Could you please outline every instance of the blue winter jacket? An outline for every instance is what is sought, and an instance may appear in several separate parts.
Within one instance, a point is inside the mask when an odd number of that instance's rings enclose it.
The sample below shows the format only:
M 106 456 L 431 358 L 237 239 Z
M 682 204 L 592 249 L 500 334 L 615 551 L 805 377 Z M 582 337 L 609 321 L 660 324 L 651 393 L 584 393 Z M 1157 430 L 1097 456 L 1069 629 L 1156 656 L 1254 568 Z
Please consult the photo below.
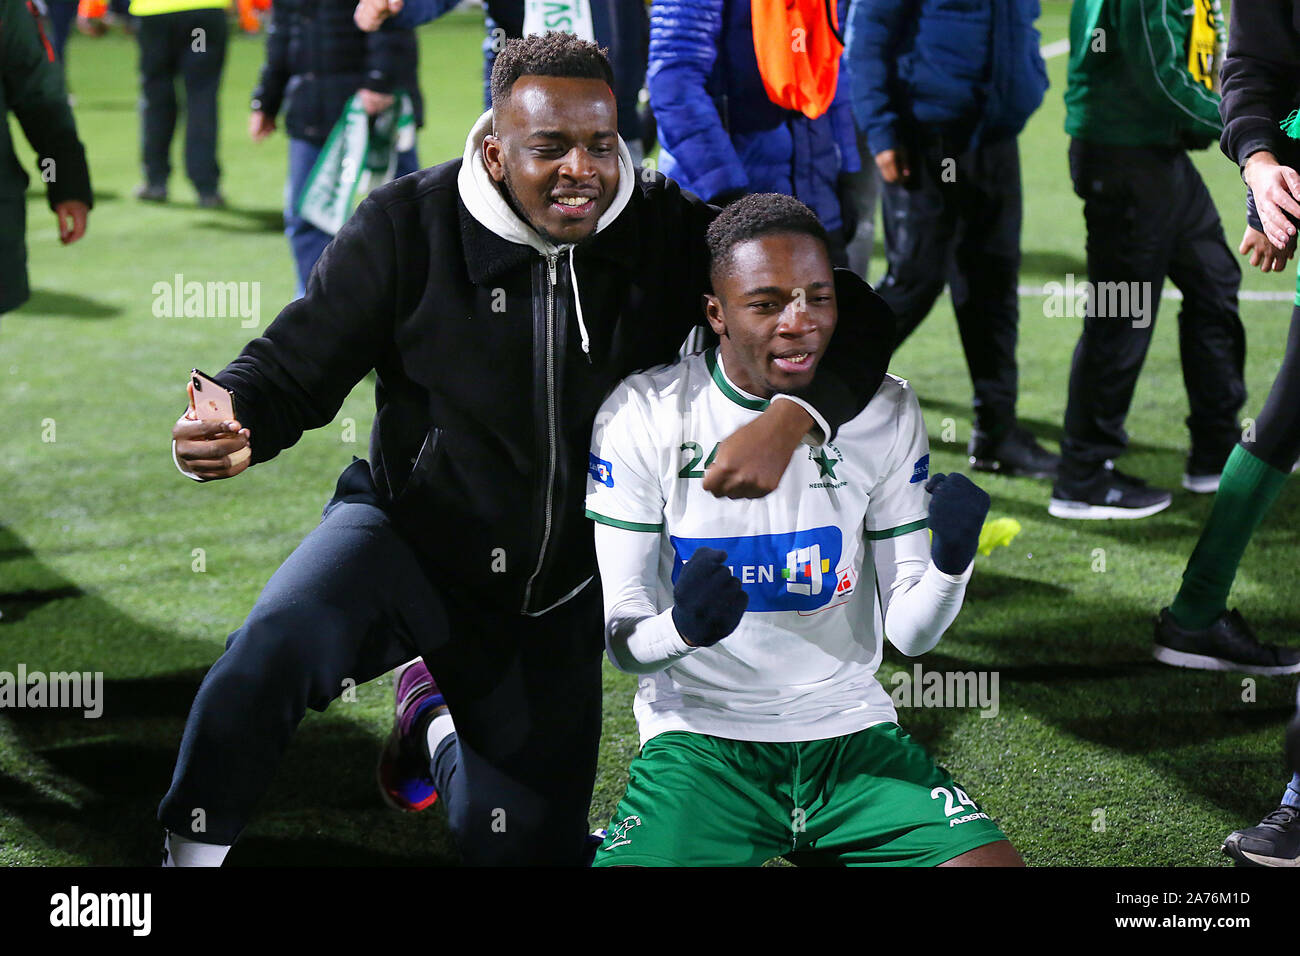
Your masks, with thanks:
M 1034 24 L 1040 13 L 1039 0 L 852 0 L 847 22 L 846 53 L 851 69 L 853 117 L 866 135 L 872 154 L 896 147 L 914 128 L 944 126 L 970 129 L 972 144 L 1018 134 L 1041 101 L 1049 83 L 1039 47 L 1040 35 Z
M 655 0 L 651 10 L 651 33 L 647 82 L 661 145 L 660 171 L 708 201 L 736 191 L 781 193 L 797 197 L 813 209 L 829 231 L 842 226 L 837 188 L 838 174 L 861 169 L 847 95 L 847 78 L 842 57 L 839 88 L 829 111 L 815 120 L 772 104 L 764 88 L 754 52 L 750 0 Z M 840 0 L 841 21 L 847 1 Z

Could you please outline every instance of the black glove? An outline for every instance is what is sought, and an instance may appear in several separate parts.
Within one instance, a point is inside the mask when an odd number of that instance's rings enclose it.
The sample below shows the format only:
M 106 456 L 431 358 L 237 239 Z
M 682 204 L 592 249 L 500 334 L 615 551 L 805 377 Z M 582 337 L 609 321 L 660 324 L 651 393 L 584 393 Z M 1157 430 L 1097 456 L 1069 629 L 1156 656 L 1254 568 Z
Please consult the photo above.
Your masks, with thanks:
M 679 575 L 674 588 L 674 603 L 672 618 L 679 634 L 690 644 L 703 647 L 712 646 L 736 629 L 747 606 L 748 598 L 739 581 L 723 563 L 727 556 L 726 552 L 701 546 L 696 550 Z
M 930 478 L 926 485 L 926 491 L 932 494 L 929 515 L 929 526 L 932 533 L 932 560 L 936 567 L 945 574 L 960 575 L 974 558 L 978 547 L 979 535 L 990 506 L 990 499 L 987 493 L 971 482 L 965 475 L 958 473 L 947 475 L 940 473 Z

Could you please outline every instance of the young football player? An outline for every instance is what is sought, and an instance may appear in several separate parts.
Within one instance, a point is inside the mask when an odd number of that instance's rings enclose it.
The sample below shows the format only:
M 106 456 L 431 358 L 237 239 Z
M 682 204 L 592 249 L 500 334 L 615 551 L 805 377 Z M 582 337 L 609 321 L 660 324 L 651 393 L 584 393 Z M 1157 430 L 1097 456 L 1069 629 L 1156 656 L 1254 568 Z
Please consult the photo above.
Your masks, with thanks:
M 642 744 L 595 865 L 758 865 L 780 855 L 796 863 L 852 865 L 1023 865 L 1015 849 L 986 813 L 899 725 L 890 696 L 875 679 L 885 637 L 909 657 L 931 650 L 959 612 L 989 498 L 962 475 L 928 477 L 928 439 L 916 396 L 906 381 L 887 375 L 871 402 L 831 442 L 797 449 L 776 492 L 760 500 L 718 500 L 701 483 L 719 441 L 762 411 L 773 394 L 812 379 L 837 322 L 834 282 L 823 228 L 808 207 L 788 196 L 754 193 L 729 206 L 708 229 L 713 295 L 706 296 L 708 318 L 721 346 L 630 377 L 617 387 L 596 416 L 586 513 L 594 520 L 610 659 L 619 669 L 642 675 L 634 706 Z

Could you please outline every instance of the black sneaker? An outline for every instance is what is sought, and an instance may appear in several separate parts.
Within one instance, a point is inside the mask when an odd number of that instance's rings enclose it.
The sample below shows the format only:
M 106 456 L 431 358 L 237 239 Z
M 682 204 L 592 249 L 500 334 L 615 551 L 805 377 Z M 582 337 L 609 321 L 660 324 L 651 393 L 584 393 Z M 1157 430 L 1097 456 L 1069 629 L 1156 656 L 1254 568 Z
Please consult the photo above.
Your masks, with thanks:
M 1238 610 L 1225 611 L 1208 628 L 1196 630 L 1183 629 L 1172 619 L 1168 608 L 1163 608 L 1156 619 L 1153 656 L 1161 662 L 1183 668 L 1219 671 L 1231 671 L 1263 675 L 1276 675 L 1300 672 L 1300 649 L 1261 644 Z
M 211 193 L 198 196 L 198 207 L 208 209 L 224 209 L 227 205 L 225 198 L 219 193 Z
M 1223 842 L 1222 851 L 1233 858 L 1239 866 L 1258 867 L 1291 867 L 1300 866 L 1300 808 L 1284 804 L 1265 816 L 1259 825 L 1231 833 Z
M 1182 488 L 1197 494 L 1212 494 L 1217 492 L 1222 471 L 1233 448 L 1228 449 L 1208 455 L 1194 451 L 1188 457 L 1182 479 Z
M 1135 519 L 1149 516 L 1165 509 L 1172 502 L 1172 494 L 1166 490 L 1148 486 L 1144 481 L 1116 469 L 1109 461 L 1088 484 L 1068 489 L 1059 482 L 1054 486 L 1048 509 L 1050 516 L 1069 519 Z
M 1060 457 L 1043 448 L 1028 430 L 1017 426 L 1011 428 L 995 441 L 986 433 L 975 429 L 968 445 L 969 462 L 975 470 L 996 473 L 1004 475 L 1040 478 L 1055 478 Z
M 133 196 L 140 201 L 160 203 L 165 203 L 168 199 L 168 191 L 166 185 L 142 184 L 133 190 Z

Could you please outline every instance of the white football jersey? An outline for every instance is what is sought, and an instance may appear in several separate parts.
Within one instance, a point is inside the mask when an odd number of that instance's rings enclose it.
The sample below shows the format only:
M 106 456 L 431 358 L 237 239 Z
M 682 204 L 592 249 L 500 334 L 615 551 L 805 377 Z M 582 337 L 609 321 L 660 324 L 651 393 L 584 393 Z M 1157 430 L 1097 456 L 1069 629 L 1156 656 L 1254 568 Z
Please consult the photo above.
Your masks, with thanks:
M 703 474 L 724 439 L 759 415 L 768 403 L 740 390 L 726 377 L 717 348 L 627 378 L 609 397 L 598 414 L 589 463 L 587 514 L 597 522 L 660 537 L 657 611 L 671 607 L 675 579 L 696 548 L 720 548 L 750 600 L 737 630 L 712 647 L 698 649 L 641 679 L 634 706 L 642 741 L 672 729 L 754 741 L 792 741 L 830 738 L 898 718 L 889 696 L 874 677 L 882 652 L 883 626 L 869 541 L 925 529 L 927 517 L 928 438 L 916 395 L 904 380 L 888 375 L 867 407 L 821 447 L 799 446 L 776 492 L 758 500 L 717 499 L 702 487 Z

